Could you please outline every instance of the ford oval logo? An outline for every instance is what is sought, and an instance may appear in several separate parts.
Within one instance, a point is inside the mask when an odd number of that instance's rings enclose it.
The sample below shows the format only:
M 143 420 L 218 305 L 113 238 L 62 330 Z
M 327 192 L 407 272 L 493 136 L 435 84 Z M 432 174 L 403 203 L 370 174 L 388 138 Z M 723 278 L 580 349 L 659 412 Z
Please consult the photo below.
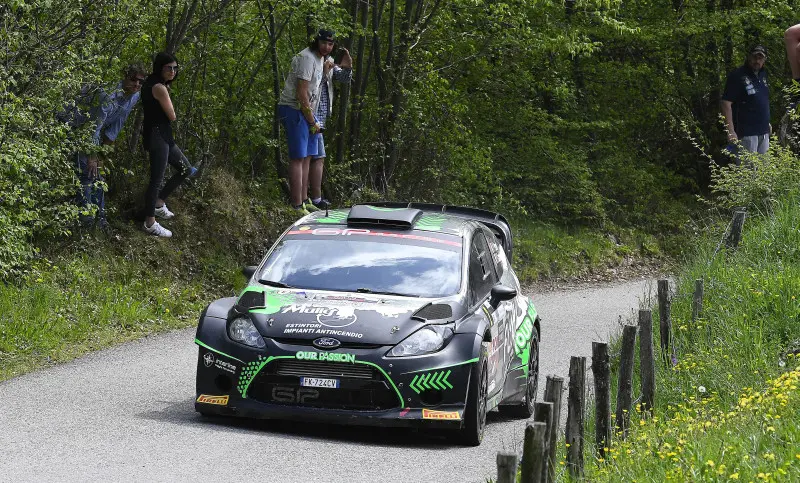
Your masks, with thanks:
M 322 337 L 314 340 L 313 345 L 318 348 L 328 350 L 335 349 L 341 346 L 341 342 L 335 338 L 327 337 Z

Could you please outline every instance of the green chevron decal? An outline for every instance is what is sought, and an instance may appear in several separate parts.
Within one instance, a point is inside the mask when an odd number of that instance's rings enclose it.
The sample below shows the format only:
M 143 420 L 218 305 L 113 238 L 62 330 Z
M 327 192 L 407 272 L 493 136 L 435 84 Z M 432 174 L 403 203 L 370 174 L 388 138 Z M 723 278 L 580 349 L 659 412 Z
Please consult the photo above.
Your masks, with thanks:
M 410 384 L 408 386 L 418 394 L 427 389 L 444 390 L 453 388 L 448 379 L 452 371 L 448 369 L 447 371 L 431 372 L 415 375 Z

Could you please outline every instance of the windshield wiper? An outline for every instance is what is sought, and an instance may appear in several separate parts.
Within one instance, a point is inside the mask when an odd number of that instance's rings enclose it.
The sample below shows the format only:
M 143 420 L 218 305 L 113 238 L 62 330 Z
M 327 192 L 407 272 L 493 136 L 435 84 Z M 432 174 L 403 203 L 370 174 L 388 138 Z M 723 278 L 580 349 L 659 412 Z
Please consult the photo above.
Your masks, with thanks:
M 414 297 L 418 298 L 420 296 L 416 295 L 387 291 L 374 291 L 368 288 L 359 288 L 355 291 L 359 293 L 364 293 L 382 295 L 391 295 L 409 297 Z
M 258 282 L 265 285 L 274 287 L 283 288 L 297 288 L 290 285 L 280 282 L 262 279 L 261 278 Z

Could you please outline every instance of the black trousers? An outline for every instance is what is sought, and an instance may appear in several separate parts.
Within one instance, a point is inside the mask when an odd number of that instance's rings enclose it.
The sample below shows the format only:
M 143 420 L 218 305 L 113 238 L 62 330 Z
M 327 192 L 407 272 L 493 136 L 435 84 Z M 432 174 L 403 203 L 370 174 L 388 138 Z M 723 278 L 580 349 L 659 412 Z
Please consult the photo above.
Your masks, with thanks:
M 156 127 L 150 134 L 147 147 L 150 161 L 150 179 L 145 196 L 145 217 L 154 217 L 157 199 L 165 200 L 190 174 L 190 162 L 175 143 L 171 145 L 163 138 Z M 175 174 L 169 179 L 164 187 L 159 190 L 163 182 L 166 169 L 168 163 L 175 168 Z

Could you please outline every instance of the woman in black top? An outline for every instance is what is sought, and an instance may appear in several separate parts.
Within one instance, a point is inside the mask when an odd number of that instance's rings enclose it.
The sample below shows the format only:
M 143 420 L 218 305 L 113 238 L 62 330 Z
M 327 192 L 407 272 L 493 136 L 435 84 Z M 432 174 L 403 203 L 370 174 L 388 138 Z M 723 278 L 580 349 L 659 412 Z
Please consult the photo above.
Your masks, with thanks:
M 144 229 L 147 233 L 162 237 L 171 237 L 173 233 L 155 221 L 155 215 L 166 220 L 175 216 L 166 206 L 165 199 L 188 177 L 192 174 L 192 167 L 175 142 L 172 133 L 171 122 L 175 120 L 176 116 L 169 92 L 171 83 L 177 75 L 178 65 L 176 58 L 171 54 L 162 51 L 155 56 L 152 73 L 148 76 L 141 90 L 141 99 L 144 113 L 143 130 L 143 141 L 150 157 L 150 179 L 145 198 L 145 216 Z M 159 192 L 168 162 L 177 170 L 171 178 Z

